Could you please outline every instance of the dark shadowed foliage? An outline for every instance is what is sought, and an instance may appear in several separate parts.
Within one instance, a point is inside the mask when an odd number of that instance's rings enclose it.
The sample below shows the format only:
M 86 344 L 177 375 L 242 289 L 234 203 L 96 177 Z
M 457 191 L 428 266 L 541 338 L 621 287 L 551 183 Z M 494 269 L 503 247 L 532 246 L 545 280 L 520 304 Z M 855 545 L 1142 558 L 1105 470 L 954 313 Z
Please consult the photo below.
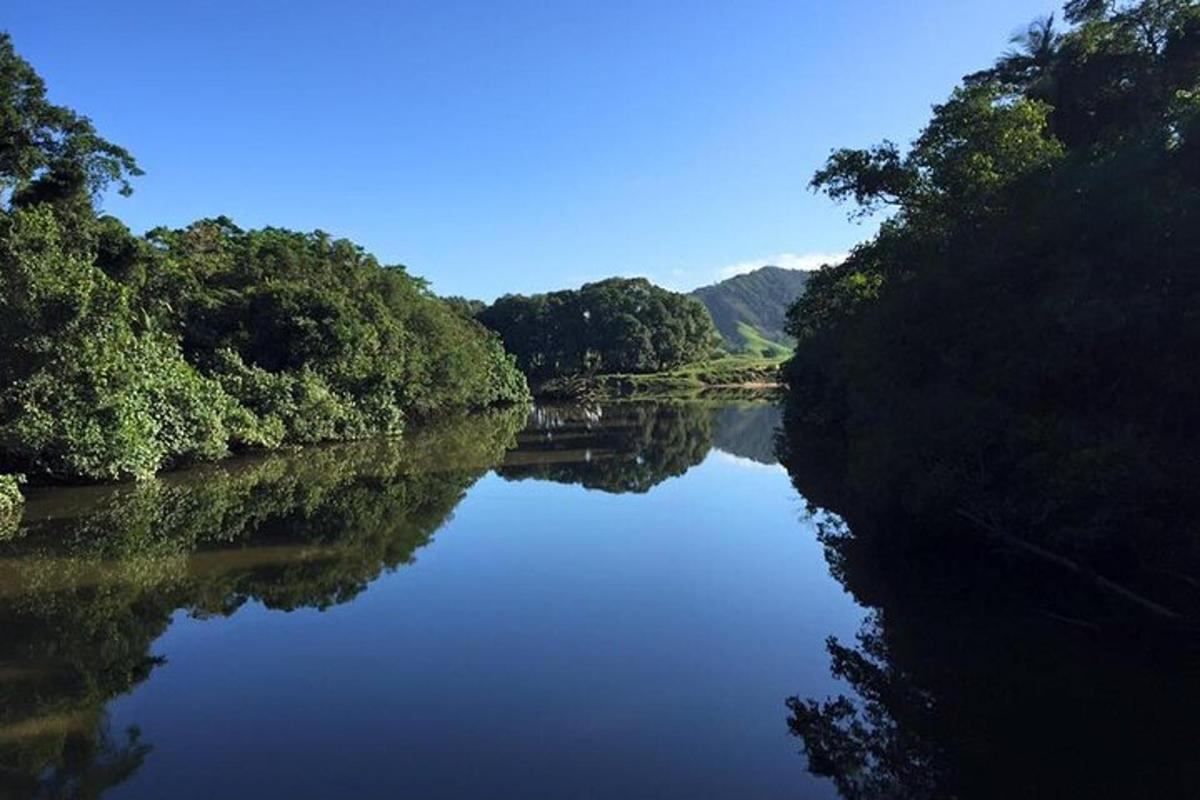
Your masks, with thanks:
M 917 535 L 948 530 L 1015 548 L 1029 558 L 1109 579 L 1121 590 L 1175 610 L 1200 608 L 1196 582 L 1200 426 L 1191 410 L 1200 402 L 1200 372 L 1191 365 L 1200 344 L 1200 81 L 1200 9 L 1194 1 L 1152 0 L 1136 3 L 1071 3 L 1067 31 L 1042 20 L 993 68 L 971 76 L 942 104 L 908 153 L 889 143 L 870 150 L 838 150 L 812 184 L 865 210 L 890 209 L 878 237 L 858 248 L 843 265 L 818 272 L 789 316 L 798 345 L 789 367 L 789 448 L 793 455 L 820 451 L 857 500 L 877 516 L 905 514 L 927 522 L 893 529 Z
M 840 698 L 792 698 L 790 724 L 816 773 L 832 776 L 843 798 L 1182 797 L 1194 795 L 1200 772 L 1195 745 L 1198 591 L 1197 407 L 1200 373 L 1190 365 L 1200 341 L 1200 150 L 1200 6 L 1181 0 L 1071 2 L 1061 31 L 1052 20 L 1039 20 L 994 67 L 966 78 L 907 153 L 893 144 L 835 152 L 813 183 L 836 199 L 852 199 L 864 212 L 891 210 L 879 233 L 840 266 L 819 271 L 790 313 L 790 331 L 797 339 L 780 456 L 810 504 L 837 512 L 821 534 L 832 570 L 860 602 L 876 609 L 856 643 L 830 641 L 831 668 L 853 691 Z
M 790 731 L 801 740 L 811 772 L 830 777 L 846 800 L 965 798 L 1146 798 L 1191 796 L 1200 775 L 1194 724 L 1200 701 L 1194 677 L 1200 664 L 1200 651 L 1193 641 L 1126 627 L 1118 637 L 1109 626 L 1095 623 L 1098 608 L 1122 615 L 1121 604 L 1082 585 L 1065 585 L 1055 569 L 1031 569 L 1027 563 L 970 547 L 896 548 L 896 530 L 858 515 L 853 525 L 828 517 L 820 528 L 830 567 L 858 602 L 873 608 L 855 641 L 828 640 L 831 671 L 848 689 L 833 697 L 793 697 L 787 701 Z

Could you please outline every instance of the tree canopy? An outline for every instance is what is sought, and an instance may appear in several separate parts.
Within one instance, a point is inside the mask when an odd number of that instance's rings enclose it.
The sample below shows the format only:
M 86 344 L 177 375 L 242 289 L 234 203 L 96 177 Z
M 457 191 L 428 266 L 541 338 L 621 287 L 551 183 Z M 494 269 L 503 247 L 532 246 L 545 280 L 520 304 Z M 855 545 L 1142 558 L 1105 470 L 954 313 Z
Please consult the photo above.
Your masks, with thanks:
M 533 380 L 599 373 L 648 373 L 669 369 L 710 356 L 720 345 L 719 336 L 705 307 L 696 299 L 657 287 L 644 278 L 612 278 L 568 290 L 530 296 L 505 295 L 479 313 L 479 320 L 501 336 L 506 348 L 516 357 L 519 368 Z
M 822 452 L 824 476 L 840 475 L 853 499 L 885 517 L 901 513 L 941 519 L 952 529 L 992 533 L 1036 545 L 1131 581 L 1140 566 L 1195 563 L 1200 540 L 1195 533 L 1198 425 L 1192 410 L 1200 399 L 1200 373 L 1191 366 L 1200 339 L 1200 82 L 1200 5 L 1184 0 L 1078 2 L 1066 5 L 1067 29 L 1040 19 L 993 66 L 965 78 L 907 151 L 894 144 L 835 152 L 811 184 L 836 200 L 853 200 L 858 213 L 886 213 L 880 232 L 841 265 L 818 272 L 790 313 L 789 330 L 799 341 L 789 368 L 788 457 L 794 464 Z
M 274 228 L 246 232 L 224 217 L 202 220 L 180 230 L 159 228 L 137 237 L 115 218 L 98 213 L 96 203 L 113 183 L 123 195 L 140 171 L 130 153 L 100 137 L 88 119 L 49 102 L 37 71 L 17 55 L 7 34 L 0 37 L 0 471 L 70 481 L 143 477 L 165 467 L 223 456 L 232 450 L 397 433 L 408 418 L 526 400 L 529 390 L 498 338 L 400 267 L 383 265 L 359 246 L 319 231 L 303 233 Z
M 124 149 L 100 137 L 89 119 L 48 101 L 44 82 L 29 63 L 16 54 L 9 34 L 0 31 L 0 200 L 29 204 L 71 198 L 81 192 L 95 196 L 115 182 L 123 195 L 132 192 L 129 179 L 142 174 L 133 157 Z

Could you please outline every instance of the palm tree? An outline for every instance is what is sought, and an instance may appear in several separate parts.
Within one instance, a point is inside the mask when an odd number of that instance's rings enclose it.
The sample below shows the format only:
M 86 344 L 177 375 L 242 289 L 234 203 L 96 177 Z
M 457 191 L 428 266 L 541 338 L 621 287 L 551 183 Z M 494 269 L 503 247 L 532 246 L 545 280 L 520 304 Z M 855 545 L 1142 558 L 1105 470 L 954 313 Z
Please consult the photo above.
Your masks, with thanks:
M 1051 101 L 1053 97 L 1053 71 L 1060 52 L 1062 38 L 1056 29 L 1055 15 L 1051 14 L 1034 20 L 1026 29 L 1013 35 L 1009 41 L 1015 46 L 998 59 L 993 68 L 967 76 L 965 80 L 970 83 L 998 82 L 1010 86 L 1027 96 Z

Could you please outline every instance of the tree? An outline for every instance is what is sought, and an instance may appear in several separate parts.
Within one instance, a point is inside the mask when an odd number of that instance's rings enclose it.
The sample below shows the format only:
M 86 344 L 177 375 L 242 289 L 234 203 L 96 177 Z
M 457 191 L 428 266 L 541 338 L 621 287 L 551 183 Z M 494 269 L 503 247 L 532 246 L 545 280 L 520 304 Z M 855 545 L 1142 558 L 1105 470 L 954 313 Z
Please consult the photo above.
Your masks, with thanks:
M 47 206 L 41 205 L 0 216 L 0 273 L 5 291 L 0 296 L 0 371 L 9 378 L 0 391 L 0 451 L 10 469 L 61 478 L 115 479 L 146 476 L 171 463 L 224 456 L 237 417 L 234 403 L 215 381 L 205 378 L 184 361 L 173 339 L 152 325 L 140 325 L 131 308 L 128 291 L 64 246 L 61 225 Z
M 614 278 L 585 285 L 579 289 L 532 296 L 506 295 L 478 314 L 480 321 L 499 334 L 508 350 L 516 356 L 518 365 L 532 380 L 542 381 L 558 377 L 604 373 L 646 373 L 666 370 L 707 357 L 720 346 L 720 338 L 705 307 L 696 299 L 659 288 L 643 278 L 630 279 Z
M 926 547 L 953 533 L 981 538 L 1062 570 L 1115 584 L 1136 616 L 1156 607 L 1192 614 L 1197 600 L 1151 577 L 1154 570 L 1200 568 L 1200 540 L 1184 521 L 1200 511 L 1188 477 L 1199 473 L 1200 428 L 1185 410 L 1200 402 L 1200 378 L 1187 365 L 1200 340 L 1195 305 L 1200 299 L 1200 171 L 1196 168 L 1200 134 L 1200 5 L 1180 0 L 1145 0 L 1137 3 L 1069 4 L 1066 17 L 1075 26 L 1058 34 L 1046 20 L 1034 24 L 1025 51 L 1006 55 L 994 69 L 968 77 L 941 106 L 908 151 L 889 143 L 870 149 L 836 151 L 813 179 L 813 187 L 868 212 L 888 212 L 878 234 L 839 265 L 816 273 L 788 321 L 798 344 L 788 368 L 788 448 L 792 464 L 814 451 L 825 454 L 825 472 L 843 473 L 853 499 L 884 519 L 916 518 L 923 524 L 895 526 L 895 536 L 927 536 Z
M 80 193 L 95 197 L 112 183 L 116 183 L 121 194 L 128 195 L 132 190 L 129 179 L 142 174 L 132 156 L 124 149 L 100 137 L 89 119 L 48 101 L 44 82 L 29 63 L 16 54 L 9 34 L 0 32 L 0 200 L 8 199 L 24 205 L 68 199 Z
M 224 216 L 201 221 L 181 230 L 158 228 L 139 238 L 113 217 L 97 215 L 95 205 L 104 189 L 115 182 L 123 195 L 140 171 L 127 151 L 101 138 L 87 119 L 47 101 L 44 83 L 3 34 L 0 38 L 0 376 L 0 472 L 57 480 L 105 480 L 147 477 L 160 469 L 223 456 L 234 450 L 399 433 L 409 419 L 526 401 L 529 389 L 497 337 L 461 311 L 432 295 L 426 283 L 399 266 L 385 266 L 356 244 L 320 231 L 302 233 L 276 228 L 245 232 Z

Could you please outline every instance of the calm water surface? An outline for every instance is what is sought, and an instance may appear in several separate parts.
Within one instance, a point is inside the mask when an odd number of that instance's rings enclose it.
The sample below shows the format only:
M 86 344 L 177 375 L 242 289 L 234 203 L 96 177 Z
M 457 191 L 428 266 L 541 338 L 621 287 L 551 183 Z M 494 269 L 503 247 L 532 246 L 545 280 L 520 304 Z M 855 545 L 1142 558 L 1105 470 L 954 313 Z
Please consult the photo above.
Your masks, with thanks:
M 448 424 L 396 442 L 364 443 L 210 466 L 137 487 L 47 491 L 30 499 L 23 536 L 0 545 L 0 757 L 5 791 L 13 795 L 101 792 L 115 798 L 212 797 L 830 797 L 831 783 L 811 775 L 787 724 L 789 695 L 823 697 L 846 689 L 831 676 L 827 636 L 853 641 L 865 614 L 832 576 L 805 505 L 772 455 L 778 412 L 769 405 L 676 404 L 540 410 L 530 416 L 498 415 Z

